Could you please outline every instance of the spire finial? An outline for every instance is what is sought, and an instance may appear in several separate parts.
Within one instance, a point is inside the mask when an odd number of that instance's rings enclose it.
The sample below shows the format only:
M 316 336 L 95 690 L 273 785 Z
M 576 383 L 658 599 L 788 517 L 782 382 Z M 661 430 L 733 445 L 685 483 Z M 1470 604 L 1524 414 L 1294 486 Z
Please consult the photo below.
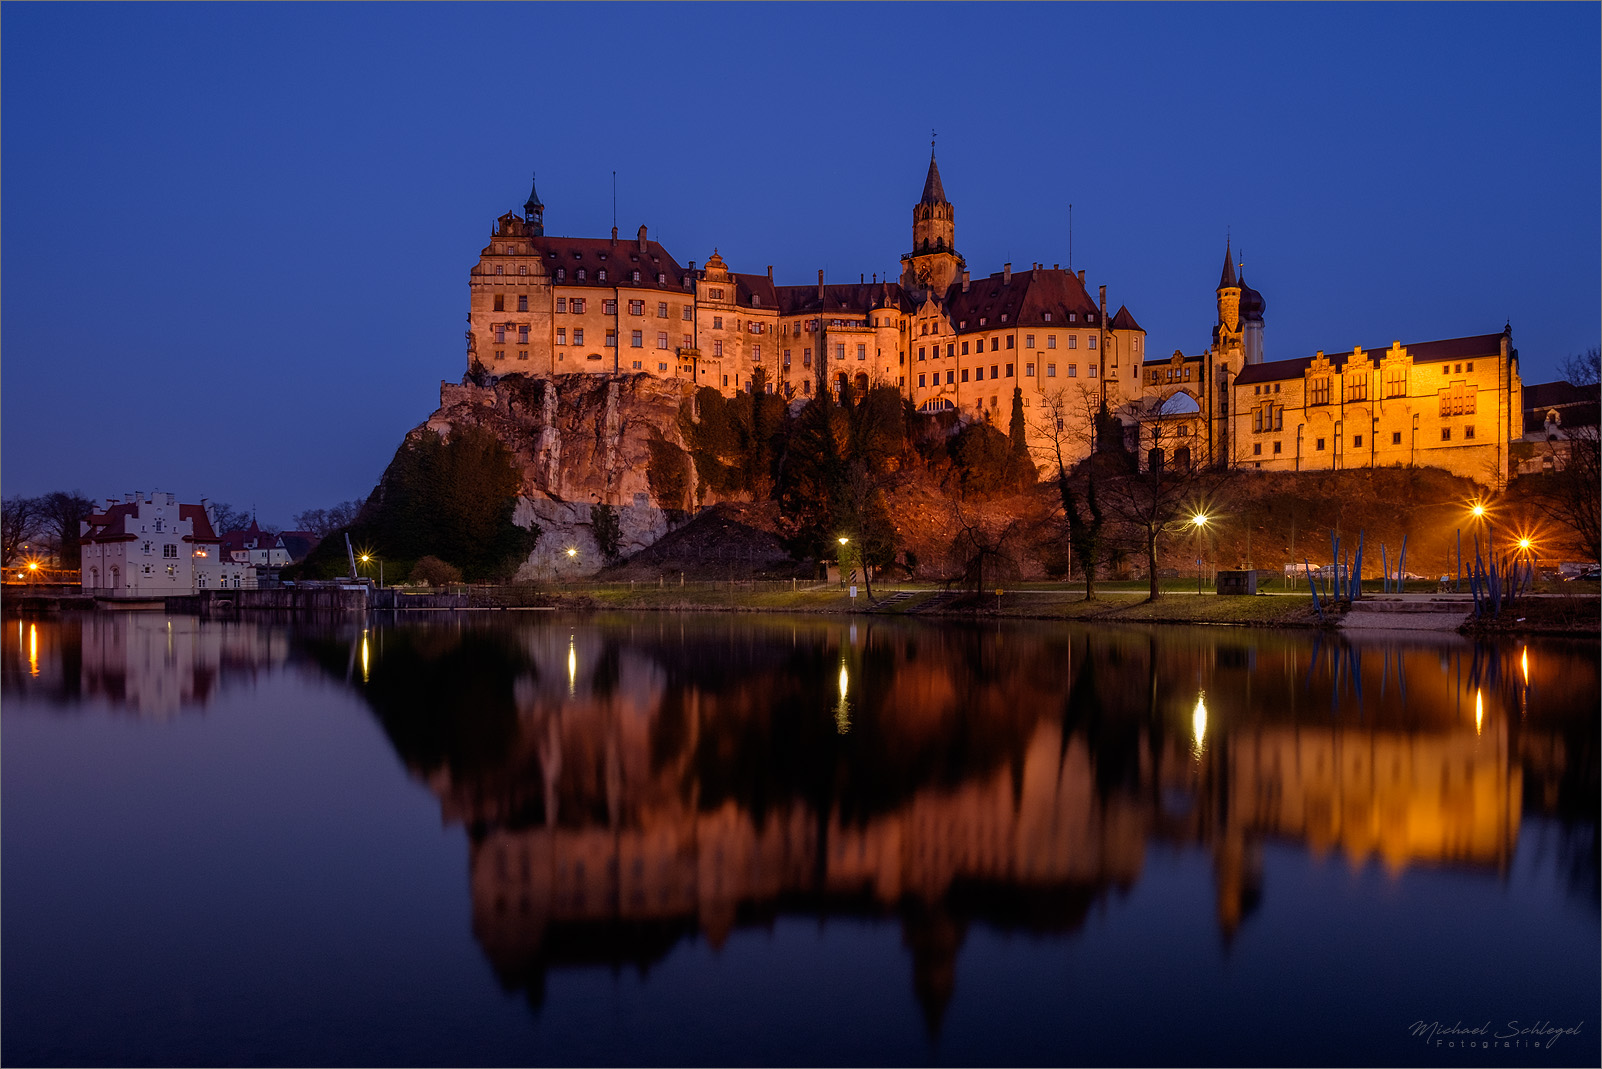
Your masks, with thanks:
M 936 131 L 932 126 L 931 131 L 931 156 L 934 156 L 935 149 Z

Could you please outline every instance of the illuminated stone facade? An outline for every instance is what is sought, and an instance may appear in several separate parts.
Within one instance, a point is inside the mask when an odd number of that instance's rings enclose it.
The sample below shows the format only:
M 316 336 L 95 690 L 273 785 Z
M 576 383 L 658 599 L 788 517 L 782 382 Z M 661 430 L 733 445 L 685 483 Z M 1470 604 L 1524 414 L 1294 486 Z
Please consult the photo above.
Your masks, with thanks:
M 553 237 L 545 233 L 543 204 L 532 190 L 522 212 L 502 215 L 471 273 L 467 361 L 470 375 L 645 374 L 732 394 L 757 387 L 793 399 L 889 385 L 926 410 L 958 410 L 1007 425 L 1014 387 L 1021 387 L 1037 459 L 1049 459 L 1050 401 L 1082 430 L 1104 394 L 1113 408 L 1137 394 L 1146 334 L 1126 307 L 1108 316 L 1104 286 L 1093 299 L 1081 273 L 1038 264 L 972 279 L 955 245 L 955 209 L 948 201 L 932 154 L 923 193 L 913 212 L 913 248 L 901 256 L 902 277 L 835 283 L 777 286 L 772 275 L 733 272 L 715 249 L 702 267 L 681 264 L 640 227 L 634 239 Z M 1087 433 L 1076 436 L 1088 450 Z
M 1176 351 L 1168 361 L 1148 363 L 1141 374 L 1144 395 L 1136 420 L 1141 424 L 1140 451 L 1145 464 L 1207 458 L 1244 469 L 1272 471 L 1325 471 L 1401 466 L 1435 467 L 1492 486 L 1503 487 L 1510 475 L 1510 444 L 1523 436 L 1523 391 L 1509 326 L 1500 333 L 1372 348 L 1289 360 L 1263 361 L 1263 298 L 1237 275 L 1228 247 L 1217 292 L 1218 318 L 1208 352 L 1190 358 Z

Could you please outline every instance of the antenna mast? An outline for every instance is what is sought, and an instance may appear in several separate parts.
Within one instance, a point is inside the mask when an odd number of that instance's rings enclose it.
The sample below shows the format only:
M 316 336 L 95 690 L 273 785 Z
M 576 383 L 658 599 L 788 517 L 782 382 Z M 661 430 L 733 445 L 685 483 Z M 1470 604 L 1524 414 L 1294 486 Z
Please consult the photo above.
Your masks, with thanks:
M 1073 270 L 1072 249 L 1072 236 L 1073 232 L 1072 223 L 1072 210 L 1073 206 L 1071 201 L 1068 206 L 1068 260 L 1070 274 Z

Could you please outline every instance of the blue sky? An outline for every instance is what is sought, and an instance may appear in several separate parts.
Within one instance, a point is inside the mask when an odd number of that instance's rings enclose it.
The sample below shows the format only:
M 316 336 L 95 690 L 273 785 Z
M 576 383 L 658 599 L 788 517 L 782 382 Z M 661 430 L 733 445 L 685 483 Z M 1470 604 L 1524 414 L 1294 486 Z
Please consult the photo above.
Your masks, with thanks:
M 934 127 L 960 249 L 975 273 L 1068 259 L 1067 204 L 1074 203 L 1073 263 L 1140 319 L 1152 353 L 1206 348 L 1226 229 L 1266 301 L 1266 357 L 1492 332 L 1511 320 L 1526 382 L 1547 380 L 1563 357 L 1599 343 L 1600 242 L 1598 5 L 569 5 L 6 5 L 0 8 L 0 445 L 4 494 L 78 488 L 95 497 L 152 488 L 258 507 L 262 520 L 287 525 L 294 512 L 368 494 L 404 434 L 436 406 L 439 380 L 461 377 L 467 274 L 496 214 L 521 204 L 536 168 L 549 233 L 602 236 L 612 224 L 611 172 L 617 171 L 617 225 L 630 235 L 643 221 L 682 263 L 719 251 L 737 271 L 773 268 L 781 284 L 899 271 Z

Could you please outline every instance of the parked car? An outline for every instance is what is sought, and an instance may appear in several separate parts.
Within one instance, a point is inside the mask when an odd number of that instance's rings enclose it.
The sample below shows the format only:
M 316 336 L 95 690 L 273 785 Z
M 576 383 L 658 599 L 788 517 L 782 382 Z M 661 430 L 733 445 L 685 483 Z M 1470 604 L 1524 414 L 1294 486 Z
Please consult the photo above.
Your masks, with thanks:
M 1567 577 L 1568 581 L 1577 580 L 1597 580 L 1602 579 L 1602 566 L 1592 566 L 1582 570 L 1575 574 Z

